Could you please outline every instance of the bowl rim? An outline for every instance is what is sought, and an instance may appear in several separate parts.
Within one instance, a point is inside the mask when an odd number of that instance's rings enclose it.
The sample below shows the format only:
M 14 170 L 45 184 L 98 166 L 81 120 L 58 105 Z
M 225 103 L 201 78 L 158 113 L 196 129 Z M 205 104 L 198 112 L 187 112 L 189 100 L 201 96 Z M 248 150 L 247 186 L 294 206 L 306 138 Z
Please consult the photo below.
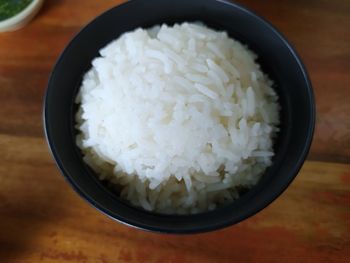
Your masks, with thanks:
M 0 32 L 14 31 L 19 29 L 21 28 L 31 21 L 41 8 L 44 2 L 44 0 L 32 0 L 25 8 L 16 14 L 8 18 L 1 21 L 0 22 Z
M 53 67 L 49 79 L 43 99 L 43 110 L 42 112 L 44 133 L 51 155 L 65 180 L 68 182 L 78 195 L 93 207 L 101 212 L 113 220 L 128 226 L 146 231 L 171 234 L 187 234 L 202 233 L 222 229 L 242 221 L 256 214 L 268 206 L 282 194 L 294 180 L 301 168 L 310 150 L 315 128 L 316 114 L 316 107 L 315 98 L 310 79 L 308 73 L 304 64 L 291 43 L 286 38 L 283 34 L 264 18 L 247 8 L 243 5 L 232 2 L 228 2 L 224 0 L 210 0 L 210 1 L 238 9 L 247 15 L 252 16 L 263 24 L 276 35 L 289 50 L 303 75 L 305 85 L 307 89 L 308 98 L 307 98 L 310 117 L 310 125 L 308 126 L 307 135 L 301 154 L 299 155 L 290 172 L 292 176 L 281 185 L 278 190 L 268 196 L 261 205 L 243 214 L 242 216 L 234 218 L 229 218 L 223 223 L 213 223 L 209 225 L 187 228 L 168 228 L 160 226 L 150 226 L 140 221 L 136 222 L 117 215 L 108 208 L 102 205 L 91 197 L 77 184 L 74 181 L 66 170 L 58 155 L 54 146 L 52 137 L 48 129 L 48 102 L 47 98 L 52 84 L 53 75 L 55 74 L 54 69 L 60 64 L 69 48 L 77 39 L 80 34 L 86 30 L 90 25 L 103 16 L 114 10 L 123 6 L 127 6 L 135 2 L 142 2 L 142 0 L 132 0 L 118 5 L 111 8 L 94 18 L 89 22 L 80 30 L 75 35 L 64 48 Z M 180 217 L 190 217 L 194 215 L 180 215 Z

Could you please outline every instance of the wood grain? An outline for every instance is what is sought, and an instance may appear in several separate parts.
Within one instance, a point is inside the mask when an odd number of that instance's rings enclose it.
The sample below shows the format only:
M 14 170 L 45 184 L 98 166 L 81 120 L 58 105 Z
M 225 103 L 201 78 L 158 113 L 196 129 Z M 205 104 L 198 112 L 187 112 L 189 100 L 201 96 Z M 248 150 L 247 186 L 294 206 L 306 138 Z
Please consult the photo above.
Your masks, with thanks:
M 255 0 L 239 1 L 271 21 L 295 46 L 308 68 L 317 100 L 317 124 L 315 137 L 309 158 L 297 178 L 283 195 L 267 208 L 253 217 L 233 227 L 210 233 L 187 236 L 163 235 L 143 232 L 119 224 L 99 213 L 76 195 L 60 175 L 48 151 L 43 135 L 41 119 L 42 99 L 50 71 L 57 57 L 67 43 L 82 26 L 99 14 L 121 2 L 117 0 L 96 1 L 92 0 L 47 0 L 43 9 L 35 20 L 20 31 L 0 34 L 0 262 L 203 262 L 349 262 L 350 254 L 350 82 L 350 2 L 346 0 L 317 0 L 301 1 L 273 0 L 263 1 Z

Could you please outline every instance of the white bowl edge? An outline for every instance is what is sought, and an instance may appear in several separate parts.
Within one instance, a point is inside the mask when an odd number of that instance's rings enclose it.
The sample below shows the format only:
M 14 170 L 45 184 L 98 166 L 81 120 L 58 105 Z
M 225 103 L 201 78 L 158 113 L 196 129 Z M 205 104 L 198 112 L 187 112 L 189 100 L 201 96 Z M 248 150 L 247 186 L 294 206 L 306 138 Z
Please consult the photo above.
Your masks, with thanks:
M 20 12 L 14 16 L 11 17 L 0 22 L 0 32 L 13 31 L 21 28 L 31 21 L 32 19 L 38 12 L 42 6 L 44 0 L 33 0 L 29 5 Z

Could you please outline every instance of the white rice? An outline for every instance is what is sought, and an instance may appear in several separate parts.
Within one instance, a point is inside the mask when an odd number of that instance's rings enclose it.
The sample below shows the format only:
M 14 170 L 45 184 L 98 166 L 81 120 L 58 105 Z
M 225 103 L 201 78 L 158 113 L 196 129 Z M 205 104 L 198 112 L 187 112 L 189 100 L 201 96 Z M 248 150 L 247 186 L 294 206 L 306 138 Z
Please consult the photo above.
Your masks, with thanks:
M 121 197 L 136 205 L 148 210 L 164 213 L 196 213 L 214 209 L 218 206 L 233 201 L 239 197 L 238 188 L 249 188 L 257 183 L 266 168 L 271 165 L 273 138 L 278 129 L 279 112 L 276 92 L 271 88 L 272 83 L 255 62 L 256 55 L 240 43 L 228 37 L 227 32 L 218 32 L 199 24 L 183 23 L 170 27 L 166 25 L 158 26 L 148 30 L 140 29 L 126 33 L 99 51 L 101 56 L 93 60 L 91 70 L 86 73 L 76 100 L 81 106 L 76 116 L 77 128 L 80 132 L 77 138 L 77 144 L 83 152 L 85 162 L 95 170 L 101 180 L 106 180 L 119 189 Z

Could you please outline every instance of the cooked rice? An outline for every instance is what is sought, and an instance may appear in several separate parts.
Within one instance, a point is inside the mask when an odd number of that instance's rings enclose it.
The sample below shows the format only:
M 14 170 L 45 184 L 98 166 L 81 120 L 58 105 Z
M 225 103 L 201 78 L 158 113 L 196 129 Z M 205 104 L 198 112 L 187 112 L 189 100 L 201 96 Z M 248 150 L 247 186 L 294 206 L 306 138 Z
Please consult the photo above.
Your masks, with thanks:
M 99 51 L 101 56 L 93 60 L 91 69 L 85 75 L 76 100 L 80 107 L 76 116 L 77 128 L 80 132 L 77 138 L 77 143 L 84 155 L 84 161 L 94 170 L 101 180 L 108 181 L 120 191 L 120 196 L 135 205 L 151 211 L 185 214 L 213 210 L 218 206 L 233 201 L 239 197 L 239 188 L 249 188 L 256 184 L 267 167 L 271 165 L 273 154 L 273 138 L 278 130 L 279 116 L 277 96 L 272 87 L 272 83 L 255 62 L 256 55 L 239 42 L 228 37 L 227 32 L 218 32 L 199 24 L 183 23 L 170 27 L 166 25 L 158 26 L 148 30 L 139 29 L 126 33 Z

